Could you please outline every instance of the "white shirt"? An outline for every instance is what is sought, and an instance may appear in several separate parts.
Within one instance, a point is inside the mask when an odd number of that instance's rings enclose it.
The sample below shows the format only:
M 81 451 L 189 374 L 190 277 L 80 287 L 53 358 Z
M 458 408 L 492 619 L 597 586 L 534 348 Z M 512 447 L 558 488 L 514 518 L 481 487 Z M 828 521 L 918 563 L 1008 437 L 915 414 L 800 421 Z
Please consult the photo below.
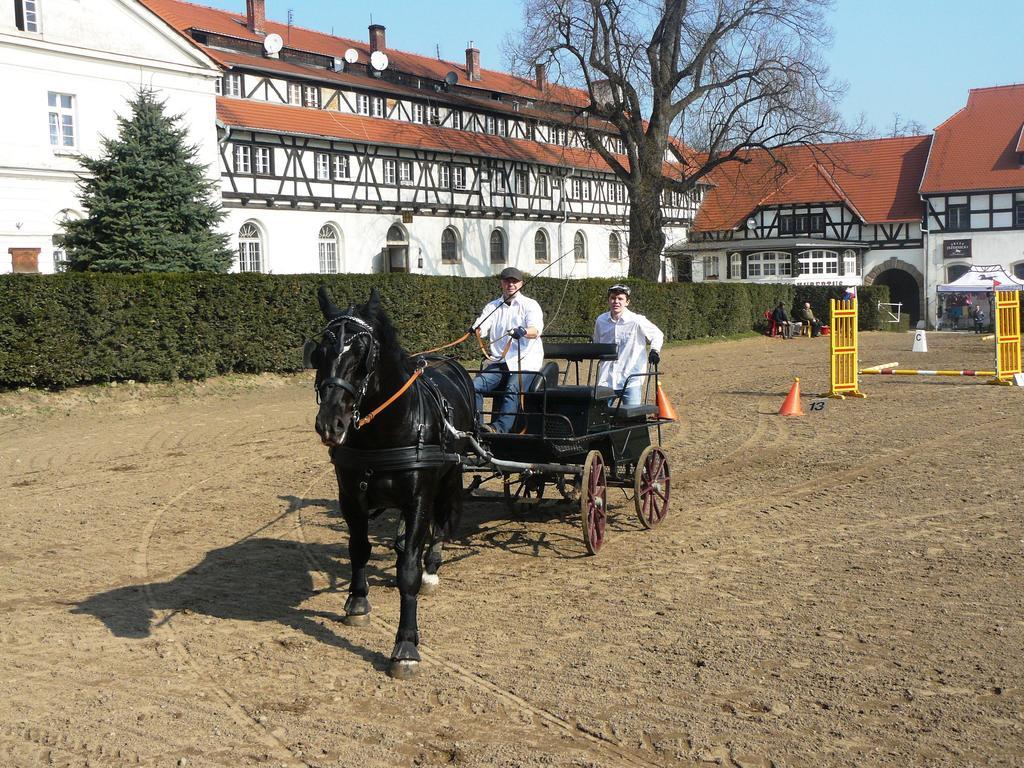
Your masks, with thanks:
M 500 298 L 488 303 L 472 325 L 479 328 L 481 337 L 491 339 L 489 351 L 491 358 L 500 358 L 509 339 L 507 334 L 519 326 L 526 328 L 535 327 L 540 334 L 543 330 L 543 313 L 538 302 L 516 291 L 508 305 Z M 512 339 L 504 360 L 510 371 L 520 370 L 536 372 L 542 368 L 544 358 L 543 343 L 539 336 L 535 339 L 523 338 L 519 340 Z
M 618 320 L 613 320 L 609 311 L 596 318 L 593 339 L 597 343 L 615 343 L 618 355 L 617 360 L 601 362 L 599 366 L 598 385 L 620 390 L 627 386 L 627 379 L 630 375 L 645 373 L 647 360 L 646 343 L 650 342 L 651 348 L 659 352 L 663 344 L 664 336 L 661 330 L 644 316 L 624 308 Z M 635 377 L 628 382 L 629 388 L 642 386 L 645 382 L 644 377 Z

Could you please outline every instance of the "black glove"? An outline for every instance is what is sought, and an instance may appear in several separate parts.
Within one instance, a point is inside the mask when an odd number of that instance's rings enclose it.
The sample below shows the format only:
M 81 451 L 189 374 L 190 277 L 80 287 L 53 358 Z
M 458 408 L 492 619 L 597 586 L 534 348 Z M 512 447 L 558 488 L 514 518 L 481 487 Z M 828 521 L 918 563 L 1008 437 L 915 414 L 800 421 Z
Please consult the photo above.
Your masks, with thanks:
M 660 363 L 660 355 L 657 350 L 651 349 L 648 356 L 648 360 L 650 364 L 657 365 Z
M 521 339 L 527 335 L 527 331 L 525 327 L 519 326 L 513 330 L 510 334 L 512 338 L 517 340 Z

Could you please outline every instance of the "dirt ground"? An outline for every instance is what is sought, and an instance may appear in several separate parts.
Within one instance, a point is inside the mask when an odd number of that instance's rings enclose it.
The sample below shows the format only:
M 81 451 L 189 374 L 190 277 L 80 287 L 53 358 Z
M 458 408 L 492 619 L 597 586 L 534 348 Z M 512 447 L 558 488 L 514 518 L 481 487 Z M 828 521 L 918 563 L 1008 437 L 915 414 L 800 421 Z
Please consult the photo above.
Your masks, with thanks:
M 682 422 L 664 433 L 673 476 L 670 513 L 659 529 L 642 530 L 630 502 L 615 488 L 607 541 L 598 557 L 585 557 L 578 511 L 556 505 L 510 512 L 501 502 L 472 501 L 442 570 L 441 590 L 420 602 L 423 663 L 418 679 L 399 683 L 385 674 L 398 612 L 388 515 L 373 523 L 372 624 L 358 629 L 340 623 L 349 572 L 332 471 L 312 428 L 314 401 L 308 376 L 225 378 L 199 385 L 94 387 L 55 395 L 25 391 L 0 394 L 0 766 L 689 766 L 1024 765 L 1024 519 L 1020 462 L 1024 433 L 1024 391 L 959 378 L 863 377 L 867 400 L 834 401 L 800 419 L 776 415 L 795 375 L 801 377 L 805 408 L 827 385 L 827 339 L 753 339 L 668 349 L 662 371 Z M 929 334 L 930 353 L 911 354 L 908 334 L 862 334 L 862 362 L 925 368 L 990 368 L 992 343 L 968 334 Z

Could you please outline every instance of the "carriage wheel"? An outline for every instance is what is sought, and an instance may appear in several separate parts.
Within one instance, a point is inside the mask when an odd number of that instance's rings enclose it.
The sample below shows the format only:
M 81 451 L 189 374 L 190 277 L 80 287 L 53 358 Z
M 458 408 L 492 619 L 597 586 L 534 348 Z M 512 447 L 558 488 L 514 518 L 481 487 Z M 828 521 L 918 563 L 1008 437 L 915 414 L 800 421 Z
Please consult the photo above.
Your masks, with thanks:
M 581 521 L 584 541 L 589 554 L 596 554 L 602 546 L 605 532 L 607 491 L 605 465 L 600 451 L 592 450 L 587 454 L 580 486 Z
M 670 494 L 670 473 L 667 458 L 662 450 L 655 446 L 648 446 L 640 455 L 634 475 L 634 501 L 638 518 L 645 528 L 653 528 L 663 520 L 667 512 Z
M 538 503 L 544 498 L 545 482 L 542 476 L 534 475 L 519 475 L 515 477 L 511 475 L 505 475 L 503 485 L 503 490 L 506 503 L 510 509 L 515 509 L 519 504 Z

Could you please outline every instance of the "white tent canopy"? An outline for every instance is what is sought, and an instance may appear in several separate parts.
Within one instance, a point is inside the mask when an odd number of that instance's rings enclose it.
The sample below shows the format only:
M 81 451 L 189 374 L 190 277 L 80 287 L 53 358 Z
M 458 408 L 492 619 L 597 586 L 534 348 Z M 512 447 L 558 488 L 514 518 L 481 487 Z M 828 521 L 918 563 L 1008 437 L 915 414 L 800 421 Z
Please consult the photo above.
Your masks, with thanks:
M 941 293 L 988 293 L 994 290 L 1024 290 L 1024 283 L 1007 274 L 1003 268 L 998 266 L 972 266 L 970 270 L 949 284 L 940 284 L 936 290 Z

